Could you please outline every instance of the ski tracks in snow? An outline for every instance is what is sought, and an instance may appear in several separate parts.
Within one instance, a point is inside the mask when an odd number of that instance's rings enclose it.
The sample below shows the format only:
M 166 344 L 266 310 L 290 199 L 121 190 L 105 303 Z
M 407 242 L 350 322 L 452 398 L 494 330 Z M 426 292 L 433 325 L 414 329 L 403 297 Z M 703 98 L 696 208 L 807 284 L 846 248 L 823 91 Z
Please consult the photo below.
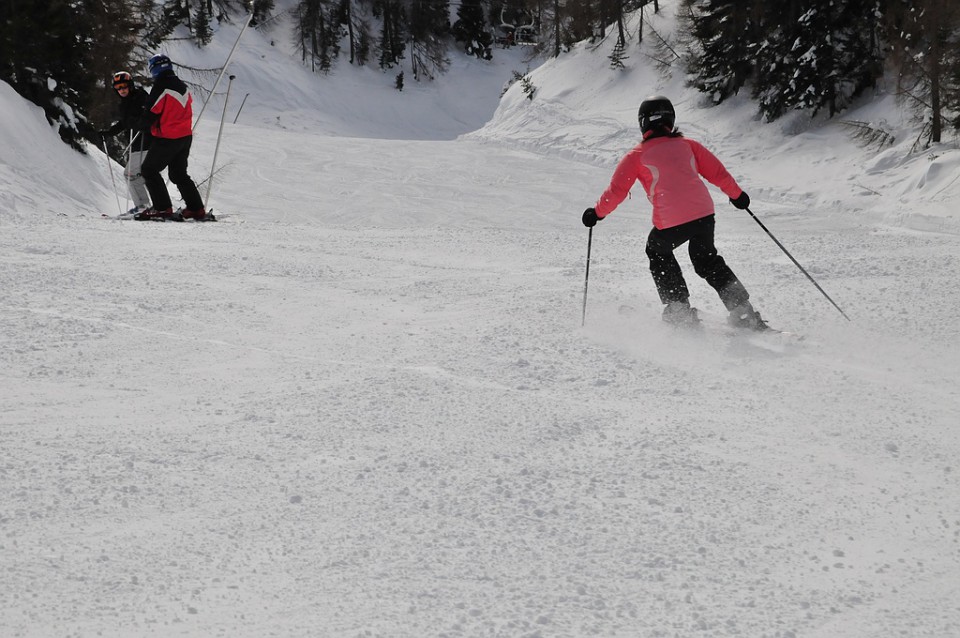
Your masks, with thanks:
M 597 170 L 543 157 L 529 186 L 518 169 L 531 158 L 473 143 L 431 145 L 326 139 L 301 154 L 289 144 L 221 195 L 223 209 L 244 213 L 243 225 L 101 224 L 70 217 L 15 226 L 4 234 L 0 315 L 4 374 L 0 525 L 6 581 L 0 592 L 3 625 L 26 637 L 63 630 L 150 635 L 268 634 L 497 635 L 805 635 L 862 626 L 848 635 L 881 635 L 879 617 L 898 627 L 934 622 L 948 634 L 959 622 L 943 584 L 958 568 L 956 391 L 951 301 L 960 297 L 949 273 L 936 271 L 911 237 L 888 236 L 804 243 L 831 293 L 873 316 L 846 327 L 746 222 L 724 221 L 724 252 L 774 325 L 805 333 L 809 340 L 781 351 L 712 335 L 678 337 L 662 326 L 641 250 L 646 221 L 627 211 L 596 231 L 586 329 L 580 329 L 586 240 L 574 202 Z M 696 303 L 716 311 L 719 301 L 690 275 Z M 318 193 L 306 182 L 322 170 L 329 189 Z M 944 237 L 936 250 L 954 259 L 959 246 Z M 639 308 L 631 319 L 615 312 L 625 300 Z M 876 253 L 901 256 L 868 269 Z M 920 278 L 942 301 L 910 286 Z M 922 317 L 901 312 L 920 303 L 929 311 Z M 396 189 L 383 193 L 377 184 L 397 177 Z

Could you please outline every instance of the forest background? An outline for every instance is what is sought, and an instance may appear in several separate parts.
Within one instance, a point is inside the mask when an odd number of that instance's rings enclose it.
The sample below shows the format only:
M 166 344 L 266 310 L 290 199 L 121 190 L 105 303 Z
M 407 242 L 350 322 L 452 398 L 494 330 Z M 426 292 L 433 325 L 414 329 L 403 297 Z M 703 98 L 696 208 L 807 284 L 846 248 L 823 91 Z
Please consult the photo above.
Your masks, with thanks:
M 644 15 L 659 12 L 663 0 L 298 0 L 280 6 L 273 0 L 8 0 L 0 5 L 0 78 L 42 109 L 65 141 L 83 153 L 82 138 L 101 145 L 97 130 L 109 121 L 115 100 L 106 87 L 112 73 L 125 68 L 142 78 L 145 73 L 144 61 L 172 37 L 188 37 L 200 48 L 211 42 L 214 22 L 246 22 L 261 29 L 286 12 L 296 17 L 290 38 L 296 43 L 304 64 L 320 74 L 332 73 L 341 65 L 380 67 L 402 95 L 405 69 L 419 83 L 449 71 L 450 55 L 472 55 L 491 60 L 498 47 L 528 46 L 530 61 L 560 56 L 577 46 L 593 46 L 610 37 L 617 41 L 609 57 L 611 68 L 623 68 L 631 43 L 653 37 L 657 55 L 645 54 L 653 65 L 683 63 L 690 84 L 703 93 L 705 100 L 718 104 L 742 91 L 748 92 L 764 119 L 772 121 L 795 109 L 835 116 L 885 76 L 892 77 L 898 94 L 924 124 L 915 146 L 941 142 L 946 133 L 960 129 L 960 4 L 952 0 L 679 0 L 682 19 L 679 34 L 666 39 L 645 23 Z M 889 134 L 875 124 L 855 123 L 861 134 L 881 141 Z M 627 30 L 625 16 L 639 11 L 639 29 Z M 192 70 L 196 73 L 216 75 L 221 69 Z

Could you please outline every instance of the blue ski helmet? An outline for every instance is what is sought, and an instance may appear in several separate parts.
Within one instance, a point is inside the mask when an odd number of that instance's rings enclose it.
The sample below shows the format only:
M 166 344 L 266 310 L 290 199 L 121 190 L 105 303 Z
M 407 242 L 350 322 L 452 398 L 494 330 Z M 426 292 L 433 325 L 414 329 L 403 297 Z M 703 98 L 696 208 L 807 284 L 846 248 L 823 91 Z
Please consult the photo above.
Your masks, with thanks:
M 159 77 L 164 71 L 172 71 L 172 62 L 166 55 L 161 54 L 152 56 L 149 60 L 148 65 L 151 75 L 155 78 Z
M 640 104 L 638 115 L 639 123 L 641 130 L 644 134 L 653 129 L 659 127 L 663 127 L 672 130 L 675 124 L 676 116 L 674 108 L 669 99 L 661 95 L 656 95 L 647 98 Z

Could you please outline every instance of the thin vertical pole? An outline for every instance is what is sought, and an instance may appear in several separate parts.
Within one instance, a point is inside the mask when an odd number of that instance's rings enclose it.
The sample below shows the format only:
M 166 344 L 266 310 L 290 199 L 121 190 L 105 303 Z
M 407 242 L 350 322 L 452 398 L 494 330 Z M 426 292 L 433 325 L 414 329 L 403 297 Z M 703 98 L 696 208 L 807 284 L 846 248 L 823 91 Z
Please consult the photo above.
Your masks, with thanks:
M 109 155 L 107 147 L 106 138 L 101 136 L 105 156 L 107 160 L 114 192 L 118 208 L 118 213 L 122 215 L 123 213 L 117 191 L 112 162 L 114 162 Z
M 193 130 L 195 130 L 201 119 L 207 106 L 213 97 L 218 86 L 233 56 L 242 36 L 253 18 L 253 12 L 252 9 L 232 48 L 210 93 L 193 125 Z
M 212 189 L 214 173 L 224 125 L 232 82 L 236 76 L 230 74 L 224 104 L 223 111 L 219 128 L 211 170 L 205 202 L 206 207 L 210 207 L 210 197 Z
M 586 269 L 584 289 L 583 300 L 582 322 L 581 326 L 585 326 L 585 320 L 587 304 L 587 298 L 590 263 L 590 259 L 592 243 L 592 235 L 593 227 L 589 227 L 586 263 Z
M 245 104 L 246 100 L 249 96 L 249 93 L 247 93 L 242 101 L 237 113 L 233 121 L 234 125 L 236 123 L 238 119 L 243 107 Z

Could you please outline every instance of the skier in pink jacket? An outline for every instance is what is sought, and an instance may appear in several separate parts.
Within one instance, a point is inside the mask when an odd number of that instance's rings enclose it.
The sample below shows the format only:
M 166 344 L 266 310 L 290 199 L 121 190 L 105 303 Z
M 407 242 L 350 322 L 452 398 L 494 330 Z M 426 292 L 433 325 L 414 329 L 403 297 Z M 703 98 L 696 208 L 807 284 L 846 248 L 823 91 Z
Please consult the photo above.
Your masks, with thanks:
M 748 292 L 716 250 L 714 239 L 715 221 L 713 200 L 701 177 L 720 188 L 738 209 L 746 209 L 750 203 L 749 197 L 717 158 L 700 143 L 684 137 L 675 127 L 675 110 L 670 100 L 662 96 L 652 96 L 641 103 L 638 116 L 643 140 L 620 161 L 608 187 L 593 207 L 585 210 L 582 217 L 583 225 L 591 227 L 611 213 L 627 196 L 636 181 L 640 181 L 653 208 L 652 217 L 653 225 L 646 246 L 651 271 L 660 299 L 664 305 L 663 321 L 680 325 L 698 324 L 697 310 L 690 306 L 688 288 L 673 250 L 686 242 L 694 271 L 716 290 L 729 313 L 729 324 L 755 330 L 767 330 L 767 325 L 750 303 Z

